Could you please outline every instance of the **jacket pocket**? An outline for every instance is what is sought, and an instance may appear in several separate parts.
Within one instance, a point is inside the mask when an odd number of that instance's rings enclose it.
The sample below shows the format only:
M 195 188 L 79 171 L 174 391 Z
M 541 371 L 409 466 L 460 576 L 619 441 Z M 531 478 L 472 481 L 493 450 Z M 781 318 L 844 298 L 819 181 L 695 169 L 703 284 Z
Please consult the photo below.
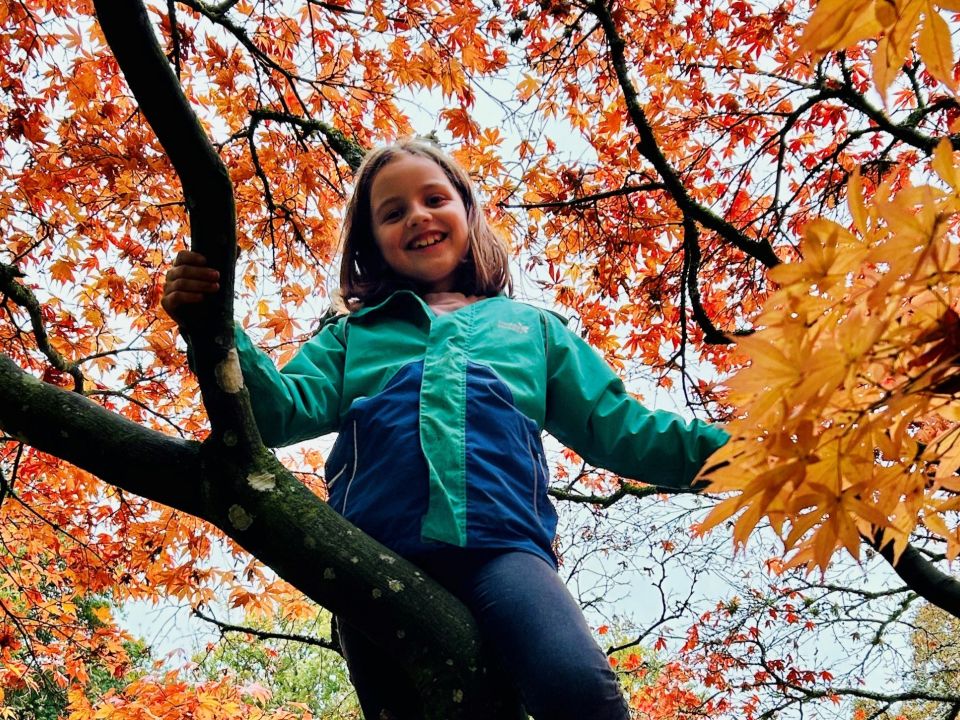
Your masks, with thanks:
M 529 432 L 527 438 L 527 447 L 531 465 L 531 473 L 533 480 L 533 487 L 532 506 L 534 514 L 539 517 L 540 513 L 540 504 L 545 499 L 548 488 L 548 472 L 546 468 L 544 455 L 538 437 L 536 438 Z
M 331 453 L 330 460 L 339 460 L 335 465 L 341 467 L 327 483 L 328 499 L 329 504 L 341 515 L 345 515 L 351 487 L 357 475 L 358 465 L 357 422 L 353 420 L 349 434 L 345 439 L 342 433 Z M 340 442 L 346 440 L 344 445 L 340 447 Z M 339 456 L 345 456 L 340 460 Z

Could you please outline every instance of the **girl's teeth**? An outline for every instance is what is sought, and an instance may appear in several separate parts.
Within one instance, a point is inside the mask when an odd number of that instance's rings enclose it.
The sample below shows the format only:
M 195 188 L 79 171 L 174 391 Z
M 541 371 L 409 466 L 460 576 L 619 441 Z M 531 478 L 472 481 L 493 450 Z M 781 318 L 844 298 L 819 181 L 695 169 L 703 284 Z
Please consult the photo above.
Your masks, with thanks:
M 441 240 L 441 236 L 437 235 L 438 236 L 432 236 L 418 240 L 412 245 L 412 249 L 419 249 L 435 244 Z

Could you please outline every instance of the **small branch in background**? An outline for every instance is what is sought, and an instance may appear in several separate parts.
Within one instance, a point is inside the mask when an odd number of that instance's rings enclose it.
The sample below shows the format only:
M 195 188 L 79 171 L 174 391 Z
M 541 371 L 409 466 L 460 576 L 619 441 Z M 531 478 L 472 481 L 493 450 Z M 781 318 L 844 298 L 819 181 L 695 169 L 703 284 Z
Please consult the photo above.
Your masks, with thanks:
M 308 134 L 318 133 L 322 134 L 329 145 L 348 165 L 352 170 L 356 170 L 362 161 L 366 151 L 342 132 L 325 122 L 301 117 L 288 113 L 263 109 L 256 109 L 251 112 L 251 118 L 256 121 L 271 120 L 292 125 L 304 131 Z
M 77 363 L 68 361 L 52 346 L 44 326 L 41 307 L 39 302 L 31 290 L 17 280 L 25 275 L 15 266 L 0 263 L 0 295 L 11 300 L 17 305 L 25 309 L 29 315 L 37 347 L 47 358 L 56 370 L 70 375 L 74 380 L 74 391 L 83 394 L 84 377 Z
M 177 79 L 181 77 L 181 57 L 180 38 L 176 12 L 176 0 L 168 0 L 168 15 L 171 31 L 171 54 Z
M 150 415 L 167 424 L 176 431 L 181 438 L 186 438 L 187 436 L 183 429 L 169 418 L 154 409 L 144 402 L 137 399 L 122 390 L 95 390 L 85 393 L 89 397 L 97 396 L 118 398 L 137 406 Z
M 253 636 L 264 640 L 271 639 L 296 642 L 328 649 L 342 655 L 342 651 L 338 642 L 334 639 L 328 639 L 293 633 L 282 633 L 263 630 L 256 628 L 228 623 L 206 614 L 199 609 L 193 609 L 192 614 L 200 619 L 217 626 L 222 636 L 229 632 L 240 633 Z
M 567 200 L 550 201 L 535 203 L 516 203 L 512 204 L 502 202 L 497 205 L 504 209 L 556 209 L 581 205 L 596 202 L 600 200 L 627 195 L 638 192 L 649 192 L 661 190 L 665 190 L 666 186 L 662 183 L 649 182 L 638 185 L 629 185 L 613 190 L 575 197 Z
M 592 505 L 602 508 L 608 508 L 623 498 L 629 496 L 641 498 L 661 494 L 698 494 L 699 490 L 692 488 L 670 488 L 651 485 L 645 485 L 621 480 L 620 487 L 610 495 L 586 494 L 567 489 L 551 488 L 547 493 L 552 497 L 559 500 Z

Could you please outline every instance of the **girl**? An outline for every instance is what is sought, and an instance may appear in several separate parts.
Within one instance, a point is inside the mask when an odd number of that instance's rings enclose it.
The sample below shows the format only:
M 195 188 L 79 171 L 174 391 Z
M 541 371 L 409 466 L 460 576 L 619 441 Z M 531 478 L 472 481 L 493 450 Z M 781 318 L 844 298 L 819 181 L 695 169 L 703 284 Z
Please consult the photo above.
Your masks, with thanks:
M 689 485 L 707 457 L 728 439 L 723 430 L 665 412 L 648 410 L 626 393 L 621 382 L 599 356 L 552 313 L 509 299 L 511 286 L 507 254 L 485 220 L 468 176 L 454 161 L 427 142 L 415 140 L 371 152 L 360 167 L 345 217 L 340 281 L 349 313 L 326 324 L 281 371 L 238 330 L 237 345 L 259 428 L 266 444 L 277 447 L 339 430 L 325 469 L 331 507 L 373 537 L 425 569 L 469 606 L 503 668 L 515 682 L 528 712 L 538 720 L 625 720 L 628 711 L 606 657 L 594 641 L 579 608 L 559 578 L 552 545 L 558 517 L 547 495 L 548 475 L 540 434 L 544 428 L 591 463 L 644 482 L 673 487 Z M 382 655 L 355 627 L 340 624 L 341 643 L 366 718 L 420 718 L 417 697 L 397 674 L 383 667 Z M 197 254 L 182 251 L 167 276 L 162 305 L 181 324 L 191 305 L 217 289 L 217 277 Z

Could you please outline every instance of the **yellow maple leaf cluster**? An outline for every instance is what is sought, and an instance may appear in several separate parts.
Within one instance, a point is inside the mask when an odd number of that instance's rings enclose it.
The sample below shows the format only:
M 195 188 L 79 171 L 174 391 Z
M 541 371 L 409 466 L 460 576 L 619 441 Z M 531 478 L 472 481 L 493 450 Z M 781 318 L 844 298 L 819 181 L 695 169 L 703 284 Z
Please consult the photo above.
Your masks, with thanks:
M 953 54 L 950 29 L 940 13 L 941 9 L 960 13 L 960 0 L 820 0 L 800 40 L 800 52 L 812 52 L 816 58 L 830 51 L 847 47 L 867 38 L 881 36 L 872 55 L 873 77 L 877 90 L 883 95 L 907 59 L 919 26 L 919 34 L 916 38 L 916 49 L 930 74 L 953 91 L 957 91 L 957 83 L 953 70 Z
M 892 541 L 898 555 L 919 523 L 947 541 L 950 558 L 960 554 L 960 533 L 955 512 L 960 508 L 960 246 L 952 234 L 960 208 L 960 177 L 949 142 L 944 139 L 934 153 L 933 167 L 948 189 L 925 185 L 894 192 L 886 184 L 878 187 L 871 203 L 864 203 L 860 174 L 853 174 L 847 191 L 854 231 L 823 218 L 809 223 L 803 239 L 803 261 L 777 267 L 769 275 L 781 288 L 772 295 L 757 324 L 763 328 L 740 343 L 752 362 L 729 382 L 732 400 L 741 413 L 728 427 L 734 439 L 712 459 L 723 465 L 705 473 L 713 491 L 736 491 L 713 510 L 703 525 L 708 529 L 742 512 L 734 523 L 734 540 L 741 544 L 765 516 L 793 553 L 787 565 L 825 568 L 835 550 L 844 547 L 857 558 L 862 537 Z

